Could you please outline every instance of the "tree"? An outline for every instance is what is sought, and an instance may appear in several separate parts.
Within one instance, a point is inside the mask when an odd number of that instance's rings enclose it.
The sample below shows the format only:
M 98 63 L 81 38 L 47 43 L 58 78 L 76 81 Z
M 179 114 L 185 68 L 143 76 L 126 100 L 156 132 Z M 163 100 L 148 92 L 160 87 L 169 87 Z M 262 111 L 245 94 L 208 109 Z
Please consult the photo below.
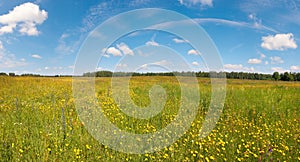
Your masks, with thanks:
M 272 76 L 273 79 L 277 81 L 280 80 L 280 74 L 278 72 L 274 72 Z
M 281 77 L 281 80 L 286 81 L 293 81 L 294 79 L 293 75 L 289 74 L 291 73 L 285 72 L 284 73 Z
M 298 81 L 300 81 L 300 73 L 297 73 L 295 76 L 295 80 Z
M 9 76 L 15 76 L 15 73 L 9 73 Z
M 290 73 L 289 72 L 288 81 L 294 81 L 294 77 L 295 79 L 294 74 Z
M 1 71 L 0 76 L 7 76 L 7 74 L 3 72 L 2 73 Z

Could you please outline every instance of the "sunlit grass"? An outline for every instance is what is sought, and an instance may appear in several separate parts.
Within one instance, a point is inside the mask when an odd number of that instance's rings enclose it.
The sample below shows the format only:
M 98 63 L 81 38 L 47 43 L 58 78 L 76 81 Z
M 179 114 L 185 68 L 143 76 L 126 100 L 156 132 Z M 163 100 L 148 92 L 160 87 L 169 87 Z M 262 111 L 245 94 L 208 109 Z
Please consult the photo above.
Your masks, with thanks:
M 204 117 L 210 102 L 210 79 L 199 78 L 200 96 L 199 112 L 191 127 L 178 141 L 158 152 L 138 155 L 121 153 L 113 150 L 99 143 L 84 129 L 84 123 L 80 121 L 76 111 L 72 94 L 72 78 L 42 78 L 20 77 L 0 77 L 0 161 L 112 161 L 168 161 L 172 160 L 185 161 L 282 161 L 300 161 L 300 83 L 294 82 L 285 82 L 234 80 L 228 80 L 226 101 L 223 112 L 216 127 L 208 137 L 202 139 L 198 137 Z M 113 100 L 109 78 L 96 78 L 96 96 L 108 119 L 122 129 L 133 133 L 145 133 L 154 132 L 167 126 L 175 117 L 180 104 L 180 86 L 176 79 L 169 77 L 133 77 L 130 83 L 130 96 L 138 106 L 144 107 L 150 104 L 148 93 L 149 89 L 155 84 L 161 85 L 166 90 L 168 97 L 162 113 L 148 120 L 135 119 L 124 114 L 118 108 L 118 102 Z

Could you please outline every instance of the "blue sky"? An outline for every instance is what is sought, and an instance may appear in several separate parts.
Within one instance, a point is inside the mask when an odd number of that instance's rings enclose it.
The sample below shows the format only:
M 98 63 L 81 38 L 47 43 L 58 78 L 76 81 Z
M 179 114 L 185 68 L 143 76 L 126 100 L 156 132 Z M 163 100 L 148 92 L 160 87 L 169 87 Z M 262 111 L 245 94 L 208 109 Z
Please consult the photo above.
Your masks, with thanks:
M 79 0 L 65 0 L 61 1 L 51 0 L 35 0 L 31 1 L 15 0 L 13 1 L 0 1 L 0 72 L 14 72 L 18 74 L 27 73 L 36 73 L 48 75 L 59 74 L 72 74 L 77 55 L 80 47 L 91 31 L 108 19 L 118 14 L 135 9 L 148 8 L 161 8 L 175 11 L 190 18 L 203 28 L 214 42 L 218 49 L 226 71 L 239 71 L 269 73 L 276 71 L 282 72 L 287 71 L 300 72 L 300 52 L 299 47 L 300 29 L 300 0 L 246 0 L 242 1 L 208 0 L 137 0 L 125 1 L 119 0 L 103 1 L 91 0 L 87 1 Z M 115 41 L 109 48 L 99 49 L 99 57 L 103 56 L 96 69 L 131 71 L 129 63 L 140 62 L 134 69 L 150 71 L 161 68 L 173 61 L 173 65 L 170 70 L 186 70 L 176 68 L 178 58 L 174 60 L 172 54 L 176 53 L 185 58 L 187 66 L 193 71 L 206 70 L 205 61 L 201 60 L 201 51 L 197 51 L 190 46 L 189 42 L 169 33 L 150 30 L 146 31 L 138 31 L 127 35 Z M 142 54 L 155 53 L 155 57 L 139 58 L 140 61 L 124 59 L 124 56 L 143 56 Z

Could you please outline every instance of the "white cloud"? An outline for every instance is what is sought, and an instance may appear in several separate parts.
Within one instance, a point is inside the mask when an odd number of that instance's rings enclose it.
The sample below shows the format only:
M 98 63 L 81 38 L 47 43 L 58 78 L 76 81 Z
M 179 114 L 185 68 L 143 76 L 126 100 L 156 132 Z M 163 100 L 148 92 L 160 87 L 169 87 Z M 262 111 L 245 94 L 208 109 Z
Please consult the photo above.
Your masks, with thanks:
M 254 14 L 250 14 L 249 13 L 248 18 L 252 20 L 256 18 L 256 15 Z
M 66 67 L 60 67 L 62 66 L 56 67 L 49 67 L 47 66 L 43 68 L 46 70 L 51 70 L 60 71 L 66 69 Z M 68 66 L 68 68 L 69 68 L 69 67 Z
M 269 27 L 267 27 L 262 24 L 262 20 L 256 17 L 256 14 L 252 14 L 248 15 L 248 17 L 250 20 L 254 20 L 253 21 L 252 27 L 256 29 L 265 29 L 271 31 L 276 32 L 275 30 Z
M 40 10 L 39 6 L 35 4 L 28 2 L 15 7 L 14 8 L 13 10 L 9 11 L 9 13 L 0 16 L 0 24 L 2 24 L 1 28 L 0 29 L 0 35 L 7 33 L 12 33 L 16 29 L 22 34 L 28 35 L 30 36 L 34 36 L 39 34 L 39 32 L 36 26 L 41 24 L 47 19 L 48 15 L 48 13 L 44 10 Z
M 294 72 L 296 71 L 299 72 L 300 70 L 300 66 L 296 66 L 294 65 L 290 67 L 290 70 Z
M 265 61 L 265 65 L 268 65 L 270 63 L 267 61 Z
M 100 71 L 105 70 L 101 67 L 97 67 L 96 70 L 96 71 Z
M 33 58 L 39 59 L 43 59 L 42 58 L 40 55 L 34 54 L 30 56 Z
M 225 64 L 224 67 L 225 69 L 234 70 L 240 70 L 244 67 L 243 66 L 242 64 Z
M 35 0 L 34 4 L 35 3 L 38 4 L 42 2 L 44 0 Z
M 12 33 L 14 29 L 16 26 L 16 24 L 8 24 L 10 25 L 2 26 L 0 29 L 0 35 L 7 33 Z
M 207 6 L 212 7 L 213 5 L 213 0 L 179 0 L 180 4 L 188 6 L 195 5 L 201 4 L 199 5 L 203 6 Z
M 147 3 L 152 1 L 150 0 L 132 0 L 131 2 L 130 0 L 129 6 L 134 6 L 135 7 L 146 4 Z
M 192 49 L 188 51 L 188 54 L 191 55 L 200 55 L 200 52 L 197 51 L 193 49 Z
M 250 64 L 259 64 L 263 61 L 262 60 L 255 58 L 251 59 L 249 59 L 248 62 Z
M 105 53 L 104 55 L 103 53 L 103 57 L 109 58 L 110 56 L 110 55 Z
M 146 42 L 146 45 L 149 46 L 159 46 L 159 44 L 153 40 Z
M 289 72 L 289 70 L 284 69 L 281 67 L 273 67 L 271 68 L 272 72 L 279 72 L 280 73 Z
M 20 59 L 20 60 L 16 58 L 14 54 L 10 54 L 9 52 L 5 50 L 3 46 L 1 40 L 0 42 L 2 46 L 0 49 L 0 67 L 1 69 L 12 68 L 18 67 L 25 66 L 28 64 L 25 59 Z
M 225 70 L 230 71 L 239 71 L 250 72 L 254 72 L 255 69 L 252 67 L 245 67 L 241 64 L 225 64 L 224 66 Z
M 0 43 L 0 50 L 3 49 L 3 45 L 1 40 Z
M 284 63 L 284 62 L 281 57 L 275 56 L 274 57 L 270 57 L 271 63 L 272 64 L 279 64 Z
M 0 52 L 0 68 L 3 69 L 8 68 L 12 68 L 26 66 L 28 63 L 24 61 L 20 60 L 17 60 L 14 55 L 7 55 Z
M 271 35 L 262 37 L 262 40 L 261 47 L 268 50 L 277 50 L 282 51 L 290 48 L 292 49 L 296 49 L 297 47 L 297 45 L 294 39 L 294 37 L 292 33 L 289 33 L 285 34 L 276 34 L 275 36 Z
M 191 65 L 198 66 L 199 66 L 199 63 L 195 61 L 191 63 L 193 64 Z
M 148 69 L 148 64 L 144 64 L 140 66 L 140 69 Z
M 133 57 L 134 53 L 125 43 L 121 43 L 117 45 L 117 48 L 122 51 L 123 54 L 126 55 L 132 55 Z
M 107 54 L 108 55 L 118 56 L 122 56 L 122 54 L 120 50 L 114 47 L 109 47 L 107 50 L 106 48 L 102 50 L 103 54 L 106 50 L 106 54 L 103 55 L 106 57 L 105 55 Z
M 266 54 L 265 56 L 262 52 L 260 55 L 261 60 L 262 59 L 266 58 Z
M 124 63 L 124 64 L 121 63 L 116 65 L 118 66 L 116 67 L 121 68 L 127 68 L 128 66 L 128 65 Z
M 197 18 L 193 20 L 201 24 L 204 23 L 214 23 L 227 25 L 232 26 L 245 27 L 254 29 L 265 30 L 273 32 L 279 32 L 274 29 L 270 27 L 264 25 L 260 22 L 261 23 L 253 22 L 255 23 L 251 23 L 236 21 L 228 20 L 224 19 L 210 18 Z
M 175 38 L 172 40 L 176 43 L 188 43 L 189 41 L 188 40 L 178 39 L 179 38 Z
M 155 62 L 151 64 L 154 65 L 165 66 L 171 63 L 169 63 L 169 62 L 165 60 L 160 60 L 162 61 Z
M 152 65 L 161 66 L 169 66 L 171 63 L 166 60 L 162 60 L 160 61 L 159 61 L 151 63 L 141 65 L 140 68 L 145 70 L 149 68 L 148 67 Z
M 236 27 L 242 27 L 249 28 L 253 29 L 264 30 L 277 33 L 278 31 L 269 27 L 265 26 L 261 24 L 259 25 L 255 25 L 251 23 L 236 21 L 228 20 L 224 19 L 212 18 L 194 18 L 193 21 L 200 24 L 208 23 L 212 23 L 226 25 Z M 160 23 L 153 25 L 147 28 L 166 28 L 176 26 L 179 24 L 184 23 L 190 23 L 190 20 L 182 20 L 178 21 L 172 21 Z
M 102 33 L 96 30 L 94 31 L 92 31 L 90 36 L 94 38 L 102 38 L 103 39 L 107 37 Z
M 61 54 L 64 54 L 65 55 L 74 53 L 78 48 L 80 45 L 80 40 L 74 41 L 73 40 L 75 36 L 76 35 L 71 34 L 63 33 L 60 37 L 58 41 L 58 45 L 55 50 L 57 50 L 55 51 Z

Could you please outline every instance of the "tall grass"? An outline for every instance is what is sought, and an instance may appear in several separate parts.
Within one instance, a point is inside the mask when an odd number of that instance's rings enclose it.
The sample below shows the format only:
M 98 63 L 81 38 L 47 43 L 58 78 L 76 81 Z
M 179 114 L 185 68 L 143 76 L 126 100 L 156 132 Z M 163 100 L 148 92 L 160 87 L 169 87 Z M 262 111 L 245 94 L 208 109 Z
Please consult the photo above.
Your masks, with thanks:
M 198 136 L 210 102 L 210 79 L 199 78 L 200 96 L 199 112 L 191 127 L 178 141 L 158 152 L 138 155 L 119 152 L 113 150 L 95 140 L 86 130 L 83 123 L 79 119 L 74 104 L 74 100 L 72 96 L 72 78 L 44 78 L 22 77 L 0 77 L 0 161 L 145 161 L 150 160 L 157 161 L 170 160 L 187 161 L 283 161 L 300 161 L 300 83 L 292 82 L 253 81 L 241 80 L 228 80 L 226 101 L 223 112 L 216 127 L 208 137 L 201 140 Z M 180 103 L 180 86 L 176 79 L 169 77 L 133 77 L 130 83 L 130 96 L 137 105 L 144 107 L 150 104 L 148 93 L 149 89 L 155 84 L 159 84 L 167 91 L 168 97 L 163 111 L 158 115 L 148 120 L 140 120 L 127 116 L 118 109 L 118 102 L 112 98 L 109 78 L 96 78 L 96 96 L 108 119 L 120 128 L 130 132 L 139 133 L 154 132 L 163 128 L 171 122 L 177 114 Z

